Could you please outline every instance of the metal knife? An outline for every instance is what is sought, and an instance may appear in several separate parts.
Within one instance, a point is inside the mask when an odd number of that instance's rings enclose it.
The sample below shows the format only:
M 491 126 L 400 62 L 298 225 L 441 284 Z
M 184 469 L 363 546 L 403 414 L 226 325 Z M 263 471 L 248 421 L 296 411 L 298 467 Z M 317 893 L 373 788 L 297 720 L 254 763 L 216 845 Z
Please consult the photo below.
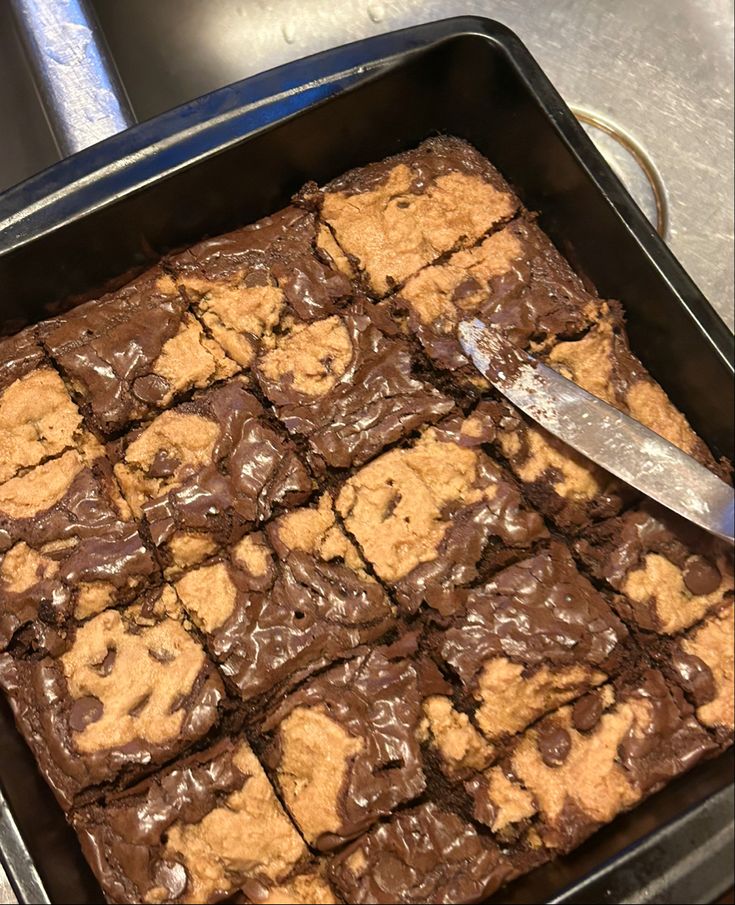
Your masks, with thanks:
M 479 319 L 462 321 L 459 327 L 459 338 L 464 351 L 480 372 L 514 405 L 552 434 L 612 474 L 662 505 L 717 536 L 732 543 L 735 536 L 734 519 L 735 495 L 731 487 L 687 454 L 645 426 L 587 391 L 527 353 L 515 347 L 495 329 L 490 328 Z

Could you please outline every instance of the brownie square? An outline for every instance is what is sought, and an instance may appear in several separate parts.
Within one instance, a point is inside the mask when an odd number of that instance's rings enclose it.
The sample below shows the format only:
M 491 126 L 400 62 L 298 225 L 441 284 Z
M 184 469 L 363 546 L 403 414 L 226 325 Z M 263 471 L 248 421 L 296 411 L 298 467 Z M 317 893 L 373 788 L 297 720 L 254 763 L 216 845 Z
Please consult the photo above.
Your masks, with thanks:
M 567 547 L 556 541 L 541 553 L 498 572 L 490 581 L 469 590 L 464 610 L 455 616 L 447 629 L 435 632 L 429 642 L 440 662 L 458 677 L 467 702 L 473 709 L 473 720 L 488 740 L 495 744 L 519 732 L 546 713 L 602 684 L 621 663 L 627 631 L 599 593 L 577 570 Z M 443 756 L 441 735 L 434 734 L 434 743 Z
M 188 312 L 185 301 L 169 276 L 159 267 L 155 267 L 116 291 L 72 310 L 41 325 L 39 332 L 48 351 L 71 385 L 92 425 L 104 435 L 115 434 L 129 426 L 131 422 L 152 416 L 192 389 L 206 387 L 218 380 L 233 375 L 239 368 L 212 339 L 206 336 L 197 320 Z
M 500 840 L 511 841 L 522 838 L 535 847 L 544 846 L 552 855 L 570 851 L 600 827 L 715 751 L 714 743 L 696 721 L 679 688 L 668 688 L 660 671 L 649 670 L 638 680 L 620 688 L 606 685 L 578 701 L 574 706 L 565 706 L 526 731 L 506 761 L 490 768 L 482 777 L 470 781 L 466 786 L 475 799 L 475 818 L 485 823 Z
M 350 660 L 314 677 L 292 694 L 264 721 L 264 732 L 274 734 L 264 760 L 276 775 L 281 797 L 307 842 L 321 851 L 331 850 L 367 829 L 375 821 L 423 792 L 425 785 L 418 736 L 423 688 L 421 671 L 415 661 L 391 656 L 391 651 L 377 649 Z
M 442 137 L 426 140 L 418 148 L 349 172 L 330 183 L 321 191 L 309 186 L 304 194 L 305 201 L 318 204 L 321 217 L 331 229 L 338 244 L 361 273 L 366 287 L 378 296 L 383 296 L 421 268 L 455 248 L 472 244 L 492 228 L 513 215 L 519 207 L 519 201 L 494 167 L 469 144 L 456 138 Z
M 735 640 L 735 610 L 730 602 L 685 634 L 664 645 L 663 656 L 658 655 L 662 668 L 679 683 L 696 708 L 695 713 L 699 722 L 713 733 L 723 748 L 732 744 L 735 731 L 735 668 L 734 664 Z
M 521 484 L 530 503 L 554 523 L 564 533 L 575 534 L 588 525 L 615 516 L 636 498 L 637 493 L 545 430 L 524 417 L 510 405 L 492 402 L 481 404 L 478 409 L 494 426 L 493 448 L 501 455 L 516 478 Z
M 696 436 L 683 414 L 675 408 L 659 384 L 655 382 L 631 350 L 626 337 L 614 319 L 607 318 L 600 321 L 581 338 L 557 343 L 544 356 L 546 363 L 594 395 L 621 410 L 663 437 L 723 477 L 729 475 L 729 466 L 725 463 L 717 463 L 703 441 Z
M 268 524 L 267 537 L 259 532 L 247 535 L 233 547 L 230 554 L 184 574 L 176 583 L 176 590 L 188 615 L 205 637 L 208 650 L 246 702 L 264 694 L 284 690 L 337 659 L 348 656 L 358 646 L 377 639 L 395 624 L 393 607 L 380 584 L 367 573 L 357 551 L 336 523 L 330 496 L 324 495 L 318 507 L 295 509 Z
M 457 338 L 457 327 L 462 319 L 478 317 L 521 347 L 542 347 L 559 338 L 570 338 L 582 333 L 601 318 L 609 315 L 609 306 L 584 288 L 580 279 L 542 231 L 528 217 L 522 216 L 471 248 L 458 251 L 446 260 L 423 269 L 408 280 L 396 300 L 397 308 L 407 312 L 409 327 L 419 338 L 426 352 L 440 367 L 474 376 Z
M 35 336 L 34 329 L 28 329 L 10 338 L 0 340 L 0 484 L 12 478 L 24 469 L 31 468 L 83 443 L 82 418 L 59 375 L 51 366 Z
M 335 503 L 346 527 L 379 578 L 390 586 L 398 602 L 408 612 L 416 611 L 424 600 L 438 610 L 455 610 L 464 600 L 466 586 L 478 578 L 480 567 L 487 573 L 518 556 L 547 534 L 540 516 L 526 507 L 515 484 L 480 448 L 484 437 L 479 419 L 455 416 L 427 429 L 413 445 L 388 451 L 363 467 L 343 485 Z
M 244 883 L 265 889 L 272 882 L 282 881 L 306 855 L 305 845 L 279 803 L 261 766 L 245 740 L 224 739 L 210 748 L 177 763 L 130 790 L 77 811 L 72 818 L 86 856 L 109 902 L 120 903 L 158 902 L 195 903 L 222 901 Z
M 314 214 L 294 207 L 289 207 L 249 226 L 203 242 L 170 260 L 168 266 L 202 322 L 231 358 L 244 368 L 250 368 L 260 348 L 271 348 L 282 323 L 294 318 L 304 321 L 324 318 L 336 312 L 351 297 L 350 266 L 326 228 L 319 225 Z
M 312 492 L 313 480 L 290 442 L 272 426 L 258 400 L 247 390 L 245 382 L 239 379 L 212 389 L 159 415 L 152 423 L 128 433 L 112 450 L 117 478 L 136 518 L 143 519 L 154 543 L 172 571 L 195 564 L 216 551 L 219 546 L 236 542 L 250 527 L 269 518 L 276 509 L 302 503 Z
M 85 449 L 67 451 L 0 485 L 0 650 L 9 644 L 15 632 L 38 619 L 51 624 L 64 622 L 70 615 L 82 620 L 108 607 L 127 602 L 158 573 L 158 567 L 116 486 L 110 465 L 96 442 L 87 436 Z
M 185 751 L 192 743 L 203 737 L 218 720 L 218 706 L 223 699 L 222 681 L 194 635 L 185 627 L 175 593 L 169 585 L 144 595 L 139 602 L 124 610 L 107 610 L 83 624 L 70 629 L 66 638 L 59 638 L 51 654 L 39 659 L 16 659 L 7 653 L 0 656 L 0 685 L 9 698 L 19 730 L 31 748 L 43 774 L 65 811 L 83 799 L 85 790 L 135 777 Z
M 362 464 L 386 446 L 404 437 L 425 423 L 437 421 L 453 409 L 453 401 L 414 375 L 414 366 L 406 341 L 384 335 L 374 322 L 373 306 L 361 302 L 336 315 L 310 323 L 295 323 L 290 330 L 277 337 L 273 348 L 261 355 L 256 366 L 256 374 L 262 390 L 274 405 L 278 416 L 290 432 L 307 438 L 311 452 L 329 466 L 343 468 Z
M 651 502 L 646 502 L 618 517 L 594 526 L 574 543 L 575 552 L 594 576 L 618 592 L 613 602 L 623 620 L 643 630 L 671 635 L 691 627 L 708 613 L 733 600 L 733 567 L 731 550 L 725 544 L 688 522 Z
M 512 863 L 486 834 L 481 834 L 469 822 L 431 802 L 402 812 L 376 827 L 338 855 L 331 866 L 330 875 L 340 894 L 350 903 L 417 903 L 478 903 L 484 901 L 514 874 Z

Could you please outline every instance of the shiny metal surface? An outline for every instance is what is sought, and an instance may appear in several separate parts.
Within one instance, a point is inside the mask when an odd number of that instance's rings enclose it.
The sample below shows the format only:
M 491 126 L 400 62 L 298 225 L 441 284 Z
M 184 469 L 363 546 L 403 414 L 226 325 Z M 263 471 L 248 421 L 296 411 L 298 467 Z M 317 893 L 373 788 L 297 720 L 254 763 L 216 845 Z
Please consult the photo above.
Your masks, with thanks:
M 93 14 L 84 0 L 10 0 L 16 20 L 55 139 L 62 155 L 72 154 L 128 127 L 134 120 L 121 85 L 109 60 Z
M 637 421 L 595 396 L 528 354 L 514 347 L 496 330 L 489 329 L 480 319 L 460 323 L 459 334 L 462 347 L 479 371 L 517 407 L 552 434 L 612 474 L 662 505 L 724 540 L 735 542 L 735 493 L 731 487 L 677 447 Z
M 518 33 L 570 105 L 603 116 L 629 134 L 645 152 L 660 175 L 670 214 L 667 242 L 732 329 L 733 323 L 733 10 L 730 0 L 619 0 L 550 0 L 540 3 L 518 0 L 285 0 L 92 0 L 137 117 L 142 119 L 221 85 L 322 49 L 420 22 L 462 14 L 476 14 L 498 19 Z M 638 174 L 630 186 L 639 199 Z

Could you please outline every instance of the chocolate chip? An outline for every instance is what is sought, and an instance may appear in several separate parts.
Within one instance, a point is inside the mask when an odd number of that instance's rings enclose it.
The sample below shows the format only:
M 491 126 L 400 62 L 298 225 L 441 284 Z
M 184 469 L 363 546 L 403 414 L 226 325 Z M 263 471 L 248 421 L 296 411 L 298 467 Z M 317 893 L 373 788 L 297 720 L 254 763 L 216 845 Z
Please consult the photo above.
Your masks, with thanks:
M 684 582 L 688 590 L 696 596 L 709 594 L 717 590 L 721 582 L 721 574 L 717 568 L 701 556 L 692 556 L 687 561 L 684 568 Z
M 153 873 L 155 885 L 166 890 L 166 900 L 174 900 L 179 898 L 185 891 L 188 881 L 187 873 L 185 868 L 181 863 L 172 861 L 159 861 L 155 866 Z
M 99 720 L 102 716 L 104 708 L 102 702 L 97 698 L 91 695 L 82 697 L 74 701 L 69 712 L 69 724 L 72 730 L 76 732 L 82 732 L 86 726 Z
M 156 454 L 146 472 L 147 476 L 153 478 L 161 478 L 168 477 L 175 474 L 181 463 L 177 457 L 171 455 L 165 450 L 159 450 Z
M 693 698 L 696 705 L 701 706 L 715 699 L 716 689 L 712 672 L 705 662 L 695 655 L 689 654 L 682 650 L 678 650 L 673 657 L 673 666 L 677 671 L 684 688 Z
M 572 721 L 575 728 L 579 731 L 590 731 L 598 722 L 603 710 L 603 706 L 600 694 L 594 693 L 583 696 L 574 705 L 572 712 Z
M 105 657 L 101 662 L 94 667 L 101 677 L 108 677 L 114 667 L 117 652 L 115 648 L 109 648 Z
M 132 391 L 135 397 L 145 403 L 152 404 L 159 404 L 170 390 L 170 385 L 167 380 L 157 375 L 151 374 L 136 379 L 132 385 Z
M 537 734 L 537 747 L 543 761 L 548 767 L 557 767 L 564 763 L 571 748 L 571 740 L 568 732 L 563 728 L 552 723 L 542 727 Z

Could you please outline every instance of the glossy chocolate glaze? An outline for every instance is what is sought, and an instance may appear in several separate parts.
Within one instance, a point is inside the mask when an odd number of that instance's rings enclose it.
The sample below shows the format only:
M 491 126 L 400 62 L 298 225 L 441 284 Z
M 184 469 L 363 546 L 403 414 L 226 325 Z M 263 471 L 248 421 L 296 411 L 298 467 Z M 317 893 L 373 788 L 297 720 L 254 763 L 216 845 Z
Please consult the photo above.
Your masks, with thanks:
M 221 626 L 206 634 L 207 649 L 243 699 L 249 701 L 276 691 L 282 692 L 315 671 L 350 653 L 358 646 L 378 639 L 395 624 L 392 608 L 381 585 L 360 575 L 338 560 L 330 562 L 304 551 L 291 551 L 281 548 L 266 575 L 255 576 L 232 561 L 226 563 L 229 578 L 236 590 L 236 603 L 232 614 Z M 269 537 L 277 538 L 278 526 L 276 522 L 269 527 Z
M 183 863 L 166 856 L 166 834 L 174 823 L 197 824 L 227 796 L 242 789 L 248 779 L 231 761 L 236 744 L 225 738 L 209 750 L 192 756 L 125 793 L 112 797 L 106 807 L 94 804 L 75 811 L 73 824 L 79 835 L 84 851 L 110 902 L 129 903 L 144 901 L 150 890 L 160 888 L 162 901 L 171 902 L 181 901 L 187 886 L 187 873 Z
M 27 328 L 19 333 L 7 338 L 0 337 L 0 393 L 11 384 L 26 374 L 38 368 L 45 360 L 45 355 L 41 346 L 36 338 L 36 328 Z
M 256 366 L 256 374 L 263 392 L 274 404 L 279 418 L 290 432 L 306 437 L 313 452 L 329 466 L 343 468 L 362 464 L 386 446 L 402 438 L 423 424 L 436 421 L 453 409 L 454 401 L 412 375 L 413 363 L 405 340 L 387 338 L 375 325 L 372 306 L 365 301 L 347 309 L 341 318 L 350 338 L 352 357 L 349 365 L 334 387 L 316 399 L 293 388 L 293 374 L 279 380 L 270 379 Z
M 546 551 L 503 570 L 487 583 L 469 591 L 465 610 L 445 633 L 440 644 L 441 656 L 450 664 L 466 687 L 472 687 L 485 662 L 493 657 L 503 656 L 530 668 L 546 664 L 557 667 L 579 663 L 608 670 L 614 666 L 620 645 L 627 635 L 625 628 L 590 582 L 578 572 L 566 546 L 555 541 Z
M 334 859 L 329 875 L 346 901 L 357 903 L 474 903 L 483 901 L 513 874 L 511 864 L 487 836 L 480 836 L 470 824 L 431 802 L 401 813 L 361 838 Z
M 64 809 L 70 809 L 88 789 L 121 780 L 126 784 L 185 750 L 195 741 L 205 735 L 218 719 L 218 708 L 224 697 L 223 684 L 212 663 L 205 659 L 194 685 L 180 700 L 177 708 L 184 712 L 178 736 L 162 743 L 156 743 L 141 737 L 121 746 L 82 753 L 75 744 L 74 734 L 100 714 L 98 704 L 82 698 L 75 703 L 70 694 L 61 660 L 56 656 L 30 660 L 16 659 L 7 653 L 0 655 L 0 685 L 10 700 L 17 726 L 36 758 L 40 770 Z M 137 625 L 146 626 L 159 621 L 151 610 L 158 593 L 154 591 L 145 598 L 142 616 L 132 616 L 126 630 L 135 634 Z M 76 632 L 71 629 L 65 644 L 59 646 L 58 654 L 71 650 Z
M 105 435 L 119 431 L 132 421 L 157 410 L 170 387 L 166 380 L 152 372 L 152 367 L 167 341 L 175 336 L 181 326 L 186 309 L 186 303 L 160 267 L 155 267 L 120 289 L 101 298 L 84 304 L 40 326 L 39 333 L 48 352 L 80 395 L 83 407 L 95 427 Z
M 164 544 L 177 530 L 195 530 L 208 532 L 222 543 L 238 540 L 247 528 L 270 517 L 276 508 L 292 506 L 304 501 L 312 493 L 313 483 L 308 471 L 289 442 L 270 424 L 261 405 L 239 380 L 205 392 L 175 409 L 177 413 L 201 415 L 217 424 L 219 433 L 210 462 L 196 470 L 187 469 L 178 486 L 159 498 L 147 500 L 142 508 L 154 545 Z M 165 449 L 153 464 L 156 476 L 176 474 L 180 462 L 166 458 Z M 129 433 L 113 451 L 113 455 L 124 462 L 126 448 L 141 435 L 145 427 Z
M 167 265 L 178 280 L 195 277 L 214 283 L 235 277 L 241 280 L 243 286 L 274 285 L 283 291 L 288 305 L 300 320 L 313 320 L 333 314 L 352 293 L 351 281 L 335 268 L 324 252 L 315 252 L 317 219 L 313 213 L 294 207 L 288 207 L 247 227 L 202 242 L 168 260 Z M 185 293 L 194 299 L 197 295 L 196 290 L 186 289 Z
M 42 554 L 56 566 L 53 576 L 39 571 L 38 579 L 17 592 L 0 581 L 0 649 L 6 646 L 19 627 L 38 618 L 50 623 L 62 623 L 72 615 L 82 583 L 100 582 L 114 586 L 111 605 L 127 602 L 158 573 L 157 563 L 145 544 L 135 523 L 122 517 L 109 495 L 108 482 L 112 480 L 107 463 L 99 459 L 93 467 L 84 467 L 77 475 L 62 498 L 51 507 L 26 518 L 10 518 L 0 510 L 0 556 L 19 543 L 25 543 L 34 551 L 41 551 L 49 544 L 56 548 Z
M 320 707 L 329 718 L 342 725 L 350 735 L 362 740 L 363 748 L 350 759 L 339 795 L 338 812 L 342 822 L 339 833 L 322 835 L 315 843 L 320 850 L 330 850 L 367 829 L 376 819 L 391 812 L 396 806 L 417 796 L 426 787 L 416 732 L 421 715 L 422 690 L 418 670 L 412 661 L 388 659 L 382 650 L 376 649 L 337 666 L 311 680 L 284 701 L 265 721 L 264 730 L 275 733 L 273 744 L 266 755 L 267 762 L 276 771 L 281 758 L 281 743 L 277 726 L 298 707 Z

